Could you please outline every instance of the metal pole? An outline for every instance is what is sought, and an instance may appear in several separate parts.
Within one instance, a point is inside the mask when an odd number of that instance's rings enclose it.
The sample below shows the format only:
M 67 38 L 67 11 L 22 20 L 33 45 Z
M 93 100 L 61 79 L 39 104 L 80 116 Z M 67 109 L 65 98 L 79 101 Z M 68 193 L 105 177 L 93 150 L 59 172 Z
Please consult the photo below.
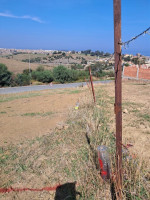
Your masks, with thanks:
M 122 72 L 121 61 L 121 45 L 119 44 L 121 41 L 121 0 L 115 0 L 113 1 L 114 7 L 114 42 L 115 62 L 115 104 L 116 124 L 116 187 L 117 185 L 116 191 L 117 189 L 116 193 L 117 199 L 121 200 L 122 198 L 122 80 L 121 76 Z
M 89 71 L 90 79 L 92 90 L 93 95 L 94 103 L 96 102 L 95 93 L 93 84 L 91 72 L 91 67 L 89 67 Z
M 31 84 L 31 72 L 30 59 L 30 53 L 28 53 L 29 57 L 29 70 L 30 82 L 30 86 Z

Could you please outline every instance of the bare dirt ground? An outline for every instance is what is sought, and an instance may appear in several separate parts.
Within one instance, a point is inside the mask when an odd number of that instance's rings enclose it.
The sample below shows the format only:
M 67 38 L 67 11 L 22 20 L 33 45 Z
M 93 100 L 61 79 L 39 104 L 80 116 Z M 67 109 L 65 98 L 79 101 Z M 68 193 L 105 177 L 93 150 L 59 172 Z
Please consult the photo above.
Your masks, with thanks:
M 0 134 L 0 145 L 5 145 L 11 142 L 15 143 L 20 141 L 24 139 L 31 139 L 35 137 L 41 136 L 52 131 L 56 127 L 58 123 L 64 122 L 66 118 L 66 114 L 70 108 L 75 107 L 76 103 L 80 96 L 80 92 L 83 92 L 75 89 L 67 90 L 44 91 L 36 92 L 31 92 L 19 94 L 7 95 L 1 95 L 0 112 L 0 122 L 1 120 L 0 129 L 1 129 Z

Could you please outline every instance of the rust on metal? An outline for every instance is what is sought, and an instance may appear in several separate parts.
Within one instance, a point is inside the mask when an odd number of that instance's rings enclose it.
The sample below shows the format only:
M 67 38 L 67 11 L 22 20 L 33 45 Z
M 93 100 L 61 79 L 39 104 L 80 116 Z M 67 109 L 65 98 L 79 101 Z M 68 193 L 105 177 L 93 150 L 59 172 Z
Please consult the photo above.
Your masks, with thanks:
M 90 79 L 92 90 L 94 103 L 96 103 L 95 93 L 93 84 L 91 71 L 91 67 L 89 67 L 89 71 Z
M 122 108 L 121 104 L 116 105 L 115 103 L 114 106 L 114 112 L 115 114 L 119 113 L 122 109 Z
M 115 105 L 116 125 L 116 193 L 117 199 L 121 200 L 122 198 L 122 145 L 119 144 L 122 144 L 122 80 L 121 76 L 122 76 L 121 56 L 121 44 L 120 46 L 121 38 L 121 0 L 115 0 L 113 1 L 114 9 L 114 44 L 115 68 Z

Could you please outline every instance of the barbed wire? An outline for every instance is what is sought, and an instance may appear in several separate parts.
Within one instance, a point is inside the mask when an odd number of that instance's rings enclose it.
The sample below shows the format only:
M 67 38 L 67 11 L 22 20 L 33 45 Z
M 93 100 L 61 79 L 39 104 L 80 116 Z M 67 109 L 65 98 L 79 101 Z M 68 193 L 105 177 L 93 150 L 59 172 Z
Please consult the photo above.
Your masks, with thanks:
M 150 33 L 148 32 L 150 29 L 150 27 L 148 28 L 141 33 L 136 36 L 125 42 L 119 42 L 119 44 L 125 47 L 127 46 L 125 45 L 129 45 L 129 43 L 133 41 L 134 40 L 135 40 L 139 37 L 143 35 L 148 34 L 150 35 Z

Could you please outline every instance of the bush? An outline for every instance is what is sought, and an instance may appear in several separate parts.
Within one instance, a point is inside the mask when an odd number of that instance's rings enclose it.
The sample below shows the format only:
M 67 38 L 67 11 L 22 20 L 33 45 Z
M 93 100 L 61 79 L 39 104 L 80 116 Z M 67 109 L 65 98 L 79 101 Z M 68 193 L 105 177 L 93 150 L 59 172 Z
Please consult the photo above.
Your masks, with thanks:
M 29 75 L 32 71 L 32 69 L 28 70 L 30 69 L 24 69 L 23 72 L 23 74 Z
M 60 66 L 54 68 L 53 70 L 53 74 L 54 80 L 58 82 L 63 83 L 70 81 L 70 77 L 69 70 L 63 66 L 60 65 Z
M 88 77 L 88 72 L 85 71 L 73 70 L 68 69 L 63 66 L 59 66 L 55 68 L 54 68 L 53 72 L 54 80 L 61 83 L 70 82 L 80 80 Z
M 29 85 L 31 80 L 30 76 L 27 74 L 23 74 L 25 73 L 21 74 L 17 74 L 16 78 L 15 79 L 15 83 L 20 86 L 22 86 Z
M 129 63 L 124 63 L 124 66 L 128 67 L 129 65 L 130 67 Z
M 40 67 L 37 67 L 36 71 L 44 71 L 45 70 L 43 66 L 38 66 Z
M 89 77 L 89 73 L 86 71 L 78 71 L 78 78 L 79 80 L 84 79 Z
M 104 76 L 111 77 L 115 77 L 115 75 L 113 71 L 104 71 L 102 70 L 97 73 L 97 77 L 106 77 Z
M 47 83 L 49 83 L 53 81 L 53 76 L 51 71 L 47 70 L 39 72 L 37 74 L 37 79 L 36 80 L 40 82 Z
M 39 63 L 41 60 L 41 58 L 40 57 L 36 57 L 36 58 L 27 59 L 23 59 L 22 62 L 26 62 L 35 63 L 35 62 Z
M 48 70 L 43 70 L 45 71 L 33 71 L 32 74 L 32 78 L 35 80 L 40 81 L 38 82 L 48 83 L 53 81 L 53 76 L 52 72 Z
M 0 86 L 7 86 L 11 85 L 12 77 L 12 73 L 9 71 L 8 70 L 5 64 L 0 63 Z
M 86 59 L 82 57 L 81 65 L 82 64 L 87 64 L 87 60 Z
M 72 66 L 71 64 L 71 69 L 77 70 L 78 69 L 84 69 L 84 65 L 77 64 L 73 64 Z
M 78 80 L 78 71 L 74 70 L 68 70 L 69 78 L 68 77 L 68 82 L 70 82 Z

